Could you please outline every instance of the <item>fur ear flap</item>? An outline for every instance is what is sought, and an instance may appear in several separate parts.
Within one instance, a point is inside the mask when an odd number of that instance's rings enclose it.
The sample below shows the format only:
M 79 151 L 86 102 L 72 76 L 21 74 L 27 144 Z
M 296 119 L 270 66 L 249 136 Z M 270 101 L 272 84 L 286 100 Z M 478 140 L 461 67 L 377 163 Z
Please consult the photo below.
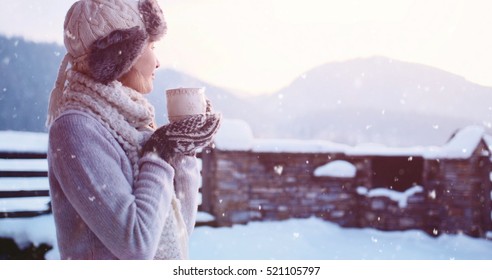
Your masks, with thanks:
M 142 15 L 144 23 L 146 27 L 146 31 L 149 35 L 151 41 L 157 41 L 163 37 L 167 31 L 167 27 L 162 10 L 156 1 L 157 0 L 141 0 L 139 3 L 139 10 Z
M 94 80 L 106 84 L 119 78 L 125 73 L 129 71 L 135 60 L 142 52 L 148 38 L 147 34 L 137 26 L 131 28 L 122 30 L 115 30 L 108 35 L 95 41 L 91 46 L 88 57 L 89 68 L 90 74 Z

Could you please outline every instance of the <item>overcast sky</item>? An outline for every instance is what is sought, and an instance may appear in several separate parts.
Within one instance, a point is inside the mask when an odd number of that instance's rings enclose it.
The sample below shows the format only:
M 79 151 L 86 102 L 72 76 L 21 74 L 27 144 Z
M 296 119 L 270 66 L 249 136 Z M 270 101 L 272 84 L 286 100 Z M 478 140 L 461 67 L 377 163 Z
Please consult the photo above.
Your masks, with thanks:
M 385 56 L 400 60 L 430 65 L 464 77 L 473 82 L 492 87 L 492 1 L 488 0 L 160 0 L 169 26 L 168 34 L 157 47 L 158 54 L 162 67 L 169 67 L 192 75 L 219 86 L 252 94 L 272 92 L 287 85 L 294 79 L 314 67 L 330 62 L 377 55 Z M 65 14 L 73 0 L 20 0 L 14 1 L 0 0 L 0 33 L 10 35 L 21 35 L 31 40 L 63 42 L 62 26 Z

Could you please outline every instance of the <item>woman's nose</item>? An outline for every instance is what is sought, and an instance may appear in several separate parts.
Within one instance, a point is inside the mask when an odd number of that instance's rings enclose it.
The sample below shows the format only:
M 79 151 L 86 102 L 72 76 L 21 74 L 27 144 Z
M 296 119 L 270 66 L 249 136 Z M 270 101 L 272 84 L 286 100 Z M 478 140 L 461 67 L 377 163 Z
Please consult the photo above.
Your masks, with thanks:
M 159 59 L 156 58 L 156 68 L 159 68 L 160 67 L 160 63 Z

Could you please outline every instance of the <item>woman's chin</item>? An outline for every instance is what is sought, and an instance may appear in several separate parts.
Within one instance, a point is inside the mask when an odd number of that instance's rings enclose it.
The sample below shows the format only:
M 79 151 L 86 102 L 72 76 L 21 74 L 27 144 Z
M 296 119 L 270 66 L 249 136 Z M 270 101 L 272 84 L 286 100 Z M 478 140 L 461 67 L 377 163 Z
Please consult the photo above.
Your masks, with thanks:
M 146 85 L 141 85 L 136 89 L 135 90 L 142 94 L 148 94 L 152 92 L 153 88 L 153 83 L 149 83 Z

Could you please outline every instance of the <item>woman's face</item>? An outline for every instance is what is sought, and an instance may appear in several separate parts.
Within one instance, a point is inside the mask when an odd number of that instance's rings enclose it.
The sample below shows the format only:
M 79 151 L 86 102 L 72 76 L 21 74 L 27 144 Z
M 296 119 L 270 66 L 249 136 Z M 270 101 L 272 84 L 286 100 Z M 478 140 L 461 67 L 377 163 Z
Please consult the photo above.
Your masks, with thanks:
M 132 67 L 129 72 L 123 75 L 120 80 L 122 84 L 135 90 L 141 93 L 150 93 L 153 89 L 153 81 L 155 77 L 154 71 L 160 66 L 160 64 L 154 52 L 154 42 L 149 42 L 144 48 L 143 52 Z

